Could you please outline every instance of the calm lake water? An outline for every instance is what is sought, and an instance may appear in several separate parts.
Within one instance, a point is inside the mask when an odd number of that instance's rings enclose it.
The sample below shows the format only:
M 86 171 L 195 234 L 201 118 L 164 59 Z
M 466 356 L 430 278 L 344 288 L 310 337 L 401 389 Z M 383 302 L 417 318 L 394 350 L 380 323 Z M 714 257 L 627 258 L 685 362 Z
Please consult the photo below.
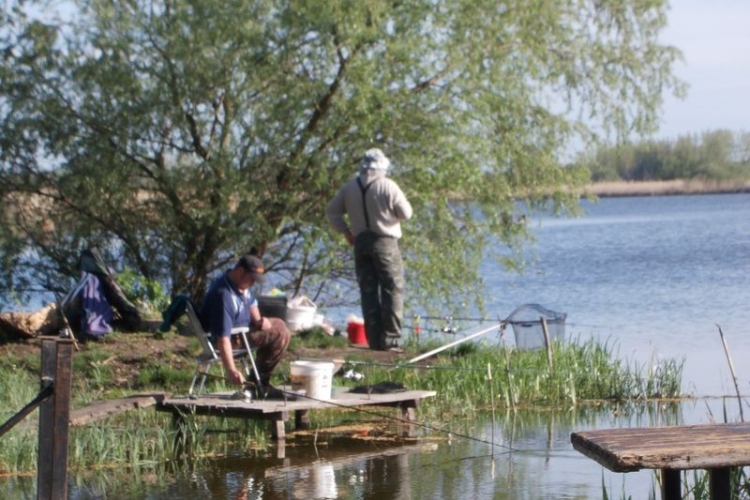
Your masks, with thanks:
M 204 499 L 287 499 L 336 498 L 367 499 L 579 499 L 602 498 L 602 483 L 612 497 L 648 498 L 654 475 L 648 471 L 614 475 L 572 449 L 569 440 L 570 432 L 596 428 L 722 422 L 724 407 L 733 421 L 738 413 L 736 399 L 718 397 L 735 393 L 717 325 L 723 329 L 743 393 L 750 392 L 750 331 L 750 194 L 618 198 L 583 204 L 586 215 L 577 219 L 546 219 L 530 222 L 538 238 L 537 261 L 524 276 L 509 275 L 488 261 L 483 272 L 489 286 L 488 309 L 494 317 L 505 318 L 519 305 L 533 303 L 567 314 L 566 331 L 567 338 L 599 338 L 615 345 L 621 358 L 646 366 L 654 359 L 669 358 L 684 360 L 683 391 L 702 397 L 676 405 L 651 405 L 623 408 L 584 408 L 538 413 L 500 414 L 493 421 L 488 414 L 464 423 L 465 427 L 449 440 L 422 430 L 423 440 L 398 446 L 333 437 L 325 446 L 287 447 L 281 459 L 275 449 L 265 453 L 242 454 L 170 476 L 167 482 L 138 477 L 133 484 L 118 486 L 101 477 L 97 480 L 72 479 L 69 498 L 78 500 L 99 498 Z M 13 498 L 34 498 L 33 478 L 0 481 L 0 495 L 11 494 Z M 513 342 L 511 330 L 505 336 Z
M 728 195 L 641 197 L 605 199 L 596 204 L 584 203 L 586 215 L 578 219 L 544 219 L 538 229 L 538 262 L 533 271 L 520 278 L 511 277 L 494 267 L 487 267 L 488 282 L 492 285 L 491 307 L 501 316 L 521 303 L 537 302 L 553 310 L 567 313 L 567 334 L 574 337 L 610 339 L 618 345 L 621 357 L 645 363 L 654 358 L 685 359 L 684 390 L 697 395 L 734 394 L 734 388 L 717 325 L 724 333 L 742 389 L 747 390 L 750 377 L 750 364 L 744 362 L 750 352 L 750 194 Z

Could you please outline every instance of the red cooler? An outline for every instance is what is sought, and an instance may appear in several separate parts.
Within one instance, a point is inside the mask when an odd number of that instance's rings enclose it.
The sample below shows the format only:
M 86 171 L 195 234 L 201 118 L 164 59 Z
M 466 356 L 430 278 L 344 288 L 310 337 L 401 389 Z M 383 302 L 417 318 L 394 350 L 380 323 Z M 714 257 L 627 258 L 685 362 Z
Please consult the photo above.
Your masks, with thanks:
M 364 345 L 367 346 L 368 344 L 363 323 L 349 322 L 347 325 L 347 333 L 349 342 L 352 344 Z

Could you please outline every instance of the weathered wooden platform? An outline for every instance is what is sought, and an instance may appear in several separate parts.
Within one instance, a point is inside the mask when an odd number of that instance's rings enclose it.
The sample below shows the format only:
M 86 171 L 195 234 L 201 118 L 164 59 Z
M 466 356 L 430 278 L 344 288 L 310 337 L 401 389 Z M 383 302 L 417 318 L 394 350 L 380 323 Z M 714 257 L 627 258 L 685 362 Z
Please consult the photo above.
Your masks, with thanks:
M 421 399 L 436 396 L 436 391 L 409 390 L 409 391 L 381 394 L 363 394 L 347 392 L 337 392 L 332 399 L 327 401 L 298 397 L 296 401 L 276 399 L 262 400 L 256 399 L 249 402 L 231 399 L 232 393 L 221 393 L 205 395 L 196 399 L 190 399 L 185 396 L 168 397 L 156 405 L 157 410 L 170 412 L 178 418 L 193 415 L 220 416 L 238 418 L 263 419 L 271 421 L 271 435 L 278 440 L 285 440 L 285 423 L 293 413 L 295 417 L 295 429 L 306 428 L 309 410 L 344 408 L 354 408 L 364 406 L 398 407 L 401 411 L 401 418 L 407 422 L 416 422 L 415 411 Z M 407 425 L 404 434 L 409 435 L 413 434 L 413 426 Z M 291 387 L 282 388 L 291 392 Z
M 713 424 L 640 428 L 619 428 L 571 433 L 571 443 L 575 449 L 614 472 L 628 472 L 643 469 L 662 469 L 662 500 L 675 500 L 681 498 L 679 470 L 704 469 L 709 470 L 709 482 L 710 498 L 717 500 L 730 500 L 730 468 L 750 465 L 750 423 L 729 423 L 725 424 Z

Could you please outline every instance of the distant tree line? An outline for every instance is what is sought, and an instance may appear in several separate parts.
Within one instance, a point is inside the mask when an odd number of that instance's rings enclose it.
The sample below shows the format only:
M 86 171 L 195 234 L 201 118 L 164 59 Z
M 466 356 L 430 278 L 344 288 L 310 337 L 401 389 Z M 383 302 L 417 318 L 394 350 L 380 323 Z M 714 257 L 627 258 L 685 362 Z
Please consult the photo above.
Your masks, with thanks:
M 589 171 L 593 182 L 625 180 L 626 181 L 642 181 L 688 179 L 723 180 L 750 179 L 750 133 L 744 132 L 737 133 L 724 129 L 680 136 L 676 139 L 651 140 L 614 146 L 600 146 L 593 153 L 580 154 L 575 166 L 585 166 Z

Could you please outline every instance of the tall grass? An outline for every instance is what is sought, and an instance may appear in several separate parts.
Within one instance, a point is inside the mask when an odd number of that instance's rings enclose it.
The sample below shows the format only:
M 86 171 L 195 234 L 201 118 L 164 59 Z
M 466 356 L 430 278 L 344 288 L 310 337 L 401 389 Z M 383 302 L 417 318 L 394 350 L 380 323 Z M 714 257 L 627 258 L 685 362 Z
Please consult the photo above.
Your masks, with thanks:
M 419 418 L 441 428 L 464 421 L 455 417 L 475 417 L 477 412 L 495 409 L 510 412 L 526 409 L 565 410 L 589 400 L 607 401 L 622 405 L 657 397 L 679 397 L 681 364 L 665 360 L 656 365 L 641 367 L 615 360 L 611 346 L 592 341 L 553 345 L 553 369 L 549 370 L 545 351 L 523 351 L 490 344 L 463 344 L 450 353 L 443 353 L 427 365 L 402 365 L 382 366 L 368 363 L 366 351 L 351 362 L 353 367 L 366 375 L 363 381 L 336 379 L 336 384 L 350 386 L 388 381 L 403 383 L 409 389 L 436 390 L 436 397 L 422 400 Z M 168 415 L 152 411 L 131 411 L 84 427 L 71 429 L 69 459 L 70 470 L 85 470 L 98 467 L 137 468 L 173 460 L 174 443 L 181 436 L 191 459 L 227 454 L 235 450 L 264 449 L 267 445 L 267 422 L 188 416 L 179 435 Z M 108 355 L 92 349 L 74 355 L 73 409 L 82 407 L 94 400 L 118 397 L 127 390 L 109 387 L 114 375 Z M 4 421 L 30 401 L 39 391 L 38 360 L 0 360 L 0 408 L 7 408 Z M 36 469 L 36 440 L 27 438 L 36 431 L 24 422 L 0 439 L 0 473 L 21 473 Z M 182 369 L 172 367 L 161 359 L 154 359 L 152 364 L 144 366 L 136 380 L 131 382 L 133 391 L 184 391 L 192 374 L 193 363 L 184 364 Z M 325 427 L 344 422 L 375 418 L 367 413 L 334 410 L 310 412 L 312 427 Z M 341 339 L 312 336 L 294 341 L 327 347 L 339 347 Z M 433 346 L 422 344 L 420 350 L 429 351 Z M 280 373 L 288 373 L 288 367 L 281 366 Z M 490 381 L 487 376 L 489 366 L 493 375 Z M 26 419 L 37 418 L 36 411 Z
M 38 372 L 39 360 L 35 363 L 30 359 L 18 359 L 0 358 L 0 423 L 4 423 L 14 416 L 16 412 L 25 406 L 37 395 L 40 388 L 39 376 L 33 376 L 30 369 Z M 36 437 L 36 429 L 31 429 L 22 422 L 0 438 L 0 474 L 19 473 L 36 469 L 36 459 L 37 439 L 29 438 L 30 432 Z
M 412 389 L 435 390 L 437 398 L 425 400 L 421 408 L 432 407 L 440 414 L 467 414 L 492 408 L 571 407 L 585 400 L 628 401 L 680 397 L 682 363 L 671 360 L 664 360 L 655 365 L 641 366 L 615 359 L 611 347 L 593 340 L 568 344 L 554 344 L 552 348 L 553 368 L 549 369 L 545 350 L 519 350 L 490 345 L 467 345 L 453 353 L 441 357 L 432 364 L 420 366 L 408 365 L 383 366 L 355 360 L 353 366 L 364 374 L 366 382 L 397 381 Z M 492 381 L 488 380 L 488 366 L 492 373 Z M 348 385 L 358 384 L 350 381 Z

